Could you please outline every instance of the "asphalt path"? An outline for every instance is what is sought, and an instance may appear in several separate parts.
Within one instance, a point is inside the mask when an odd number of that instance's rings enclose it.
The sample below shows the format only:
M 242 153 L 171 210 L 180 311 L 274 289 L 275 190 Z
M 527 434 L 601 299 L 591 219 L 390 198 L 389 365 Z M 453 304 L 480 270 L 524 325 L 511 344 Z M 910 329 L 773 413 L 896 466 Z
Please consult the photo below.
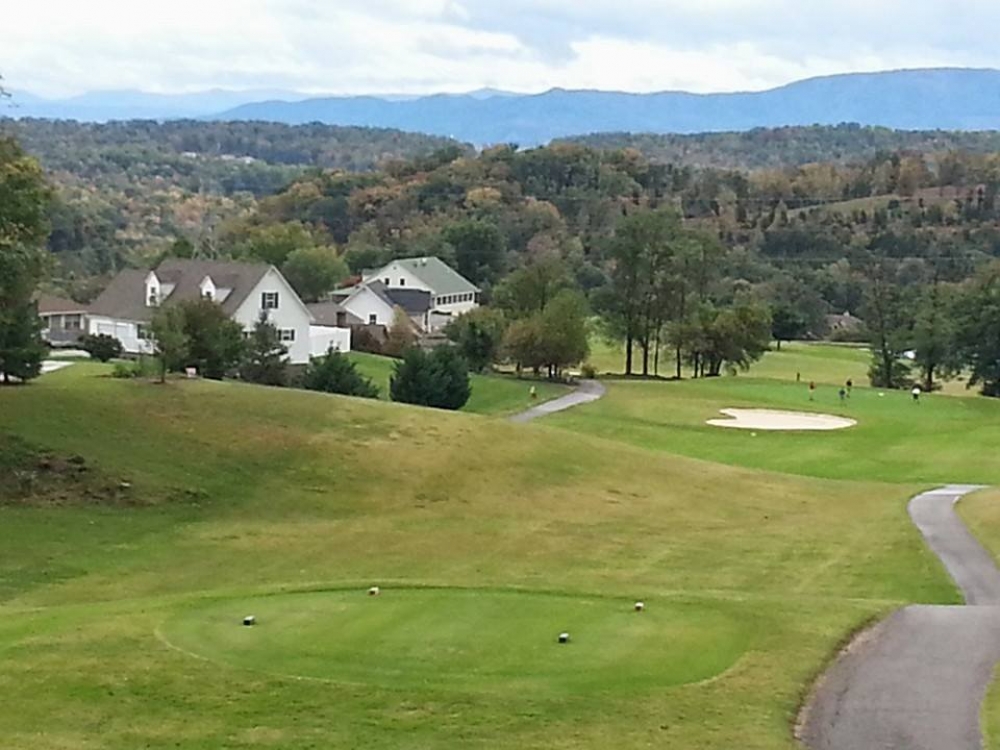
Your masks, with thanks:
M 517 423 L 526 423 L 551 414 L 569 409 L 582 404 L 598 400 L 605 395 L 606 389 L 601 383 L 595 380 L 583 380 L 572 392 L 564 396 L 545 402 L 525 411 L 510 417 L 510 421 Z
M 955 485 L 919 495 L 909 505 L 910 516 L 966 598 L 967 606 L 911 606 L 902 609 L 858 637 L 820 680 L 800 722 L 800 739 L 814 750 L 979 750 L 983 747 L 979 718 L 981 704 L 1000 655 L 1000 574 L 991 556 L 981 547 L 956 514 L 953 506 L 965 495 L 979 487 Z

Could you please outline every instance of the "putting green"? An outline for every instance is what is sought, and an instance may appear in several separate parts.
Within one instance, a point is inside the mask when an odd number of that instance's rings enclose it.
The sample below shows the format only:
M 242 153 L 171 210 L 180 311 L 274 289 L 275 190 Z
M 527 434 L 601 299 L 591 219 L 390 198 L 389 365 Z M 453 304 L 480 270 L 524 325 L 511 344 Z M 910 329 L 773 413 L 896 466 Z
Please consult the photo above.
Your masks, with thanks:
M 474 691 L 533 692 L 574 692 L 578 690 L 644 690 L 705 680 L 728 669 L 744 651 L 748 635 L 735 614 L 711 603 L 647 602 L 646 612 L 634 613 L 632 600 L 577 597 L 516 592 L 451 589 L 389 589 L 372 598 L 363 591 L 310 592 L 202 602 L 178 613 L 161 627 L 160 634 L 170 645 L 196 656 L 234 667 L 294 677 L 398 687 L 435 687 Z M 562 631 L 572 634 L 568 646 L 556 643 Z M 255 615 L 256 627 L 241 626 L 245 615 Z

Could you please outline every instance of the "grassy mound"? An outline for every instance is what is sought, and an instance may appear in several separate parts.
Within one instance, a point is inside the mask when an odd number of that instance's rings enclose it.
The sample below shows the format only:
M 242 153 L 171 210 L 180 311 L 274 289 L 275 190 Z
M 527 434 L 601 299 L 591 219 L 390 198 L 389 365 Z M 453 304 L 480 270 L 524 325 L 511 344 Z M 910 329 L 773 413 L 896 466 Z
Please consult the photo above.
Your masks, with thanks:
M 86 458 L 78 454 L 64 455 L 40 448 L 16 436 L 0 434 L 0 505 L 61 505 L 69 503 L 79 503 L 109 505 L 130 505 L 145 502 L 132 492 L 131 483 L 125 479 L 115 480 L 89 464 Z

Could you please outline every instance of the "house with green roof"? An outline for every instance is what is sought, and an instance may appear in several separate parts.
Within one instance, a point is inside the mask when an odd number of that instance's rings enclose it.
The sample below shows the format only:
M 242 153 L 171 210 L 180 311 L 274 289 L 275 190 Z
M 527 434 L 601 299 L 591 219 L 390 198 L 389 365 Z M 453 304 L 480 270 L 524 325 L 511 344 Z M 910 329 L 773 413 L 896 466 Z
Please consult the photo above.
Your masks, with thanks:
M 437 257 L 420 257 L 394 260 L 378 270 L 366 271 L 363 275 L 363 285 L 379 282 L 389 294 L 402 290 L 418 290 L 430 293 L 431 306 L 428 329 L 439 330 L 452 318 L 479 307 L 481 290 L 471 282 Z

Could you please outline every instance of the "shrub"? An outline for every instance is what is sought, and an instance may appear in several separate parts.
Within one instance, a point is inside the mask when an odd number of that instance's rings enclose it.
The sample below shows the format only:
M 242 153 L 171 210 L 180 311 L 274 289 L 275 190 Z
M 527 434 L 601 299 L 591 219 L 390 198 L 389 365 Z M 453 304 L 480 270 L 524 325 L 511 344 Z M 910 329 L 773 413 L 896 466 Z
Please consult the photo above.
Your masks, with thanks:
M 597 371 L 595 366 L 590 363 L 584 363 L 581 368 L 581 376 L 586 379 L 593 379 L 597 377 Z
M 116 338 L 106 334 L 88 334 L 81 337 L 79 342 L 81 348 L 89 354 L 92 358 L 102 362 L 107 362 L 112 359 L 120 357 L 123 353 L 123 344 Z
M 393 401 L 444 409 L 458 410 L 466 404 L 471 394 L 468 367 L 461 355 L 451 346 L 442 346 L 429 353 L 415 348 L 406 352 L 402 361 L 395 364 L 395 371 L 390 380 L 390 394 Z
M 331 349 L 325 356 L 314 358 L 307 367 L 302 379 L 303 389 L 367 398 L 378 398 L 379 390 L 371 380 L 358 373 L 354 364 L 344 355 Z

